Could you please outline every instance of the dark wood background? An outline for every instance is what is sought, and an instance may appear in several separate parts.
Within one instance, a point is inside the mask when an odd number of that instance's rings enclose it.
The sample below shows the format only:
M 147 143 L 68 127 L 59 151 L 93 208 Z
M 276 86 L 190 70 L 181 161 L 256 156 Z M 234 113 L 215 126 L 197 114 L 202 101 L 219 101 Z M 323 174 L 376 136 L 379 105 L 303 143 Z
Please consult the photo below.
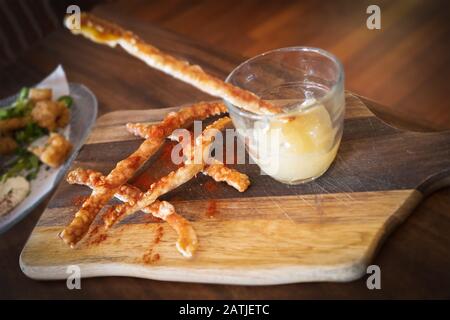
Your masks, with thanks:
M 377 107 L 386 116 L 391 114 L 422 127 L 450 128 L 450 107 L 447 96 L 450 65 L 448 1 L 379 1 L 375 2 L 333 1 L 205 1 L 167 1 L 161 2 L 132 0 L 128 1 L 110 1 L 95 8 L 94 12 L 117 21 L 163 49 L 201 65 L 211 73 L 223 77 L 246 56 L 250 56 L 272 48 L 293 45 L 315 45 L 331 51 L 343 60 L 347 74 L 347 88 L 391 107 Z M 388 240 L 374 261 L 382 270 L 382 290 L 371 291 L 366 288 L 365 279 L 343 284 L 331 283 L 317 283 L 262 287 L 228 286 L 164 282 L 127 278 L 84 279 L 81 291 L 69 291 L 63 282 L 38 282 L 28 279 L 21 273 L 18 263 L 20 251 L 46 204 L 42 204 L 28 217 L 0 237 L 0 298 L 203 298 L 207 299 L 302 298 L 450 298 L 450 189 L 444 189 L 434 194 L 422 203 L 407 221 Z M 119 51 L 96 45 L 58 28 L 25 52 L 18 54 L 17 61 L 0 70 L 0 97 L 12 94 L 22 86 L 36 82 L 59 63 L 63 64 L 71 81 L 84 83 L 96 93 L 100 103 L 100 114 L 119 109 L 157 108 L 191 102 L 209 97 L 158 72 L 148 69 L 140 62 Z M 382 30 L 369 32 L 365 26 L 367 4 L 380 4 L 382 12 Z
M 341 59 L 345 67 L 347 89 L 394 108 L 401 108 L 404 113 L 417 114 L 417 119 L 444 128 L 450 128 L 450 104 L 447 94 L 450 76 L 450 2 L 446 0 L 361 0 L 357 1 L 351 0 L 278 0 L 228 0 L 224 1 L 198 0 L 185 1 L 181 0 L 155 1 L 130 0 L 110 2 L 109 7 L 126 15 L 163 27 L 220 49 L 248 57 L 276 48 L 299 45 L 316 46 L 332 52 Z M 368 30 L 366 26 L 366 8 L 373 3 L 379 5 L 381 10 L 381 30 Z

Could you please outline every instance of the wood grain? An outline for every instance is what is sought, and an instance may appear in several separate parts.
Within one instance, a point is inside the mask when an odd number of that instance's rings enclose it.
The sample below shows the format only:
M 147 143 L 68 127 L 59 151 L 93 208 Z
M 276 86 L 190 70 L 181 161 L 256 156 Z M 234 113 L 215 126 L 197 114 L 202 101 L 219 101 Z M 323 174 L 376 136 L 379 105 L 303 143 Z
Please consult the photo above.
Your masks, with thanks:
M 190 220 L 198 234 L 200 246 L 193 260 L 185 260 L 175 249 L 176 234 L 165 224 L 149 221 L 147 215 L 137 214 L 126 219 L 110 232 L 105 232 L 99 244 L 88 236 L 74 251 L 55 238 L 62 227 L 70 221 L 77 207 L 72 204 L 82 188 L 62 183 L 38 223 L 22 253 L 20 261 L 23 273 L 35 279 L 65 279 L 67 266 L 75 264 L 80 266 L 83 277 L 108 276 L 131 276 L 162 280 L 249 285 L 264 285 L 311 281 L 350 281 L 362 276 L 380 244 L 395 227 L 404 220 L 422 198 L 427 186 L 440 182 L 447 183 L 450 172 L 450 133 L 418 133 L 403 131 L 389 126 L 376 118 L 355 95 L 347 93 L 346 100 L 345 132 L 336 161 L 326 174 L 314 182 L 295 186 L 284 185 L 260 174 L 256 165 L 236 165 L 239 170 L 248 174 L 252 182 L 250 189 L 242 194 L 223 184 L 214 185 L 214 191 L 206 189 L 207 177 L 197 178 L 171 192 L 163 197 L 175 205 L 177 211 Z M 125 131 L 124 123 L 131 121 L 155 122 L 162 119 L 169 110 L 114 112 L 100 118 L 87 143 L 75 161 L 73 167 L 81 166 L 106 172 L 135 148 L 140 141 Z M 167 159 L 156 155 L 144 174 L 159 177 L 167 167 Z M 436 149 L 433 159 L 423 157 L 431 150 Z M 415 166 L 420 161 L 421 168 L 412 172 L 410 165 Z M 152 242 L 156 234 L 159 238 L 157 243 Z M 208 213 L 213 203 L 214 214 Z M 110 132 L 123 132 L 114 134 L 108 139 Z

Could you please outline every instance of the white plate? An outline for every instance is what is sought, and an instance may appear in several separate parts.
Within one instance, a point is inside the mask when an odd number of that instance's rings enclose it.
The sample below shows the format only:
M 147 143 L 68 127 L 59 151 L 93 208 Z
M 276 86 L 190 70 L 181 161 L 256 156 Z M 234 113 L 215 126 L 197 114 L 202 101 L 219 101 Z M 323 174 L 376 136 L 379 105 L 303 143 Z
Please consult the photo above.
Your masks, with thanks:
M 69 127 L 64 130 L 73 146 L 72 152 L 68 160 L 60 167 L 56 169 L 50 169 L 42 164 L 39 173 L 36 179 L 31 181 L 31 192 L 20 204 L 11 211 L 0 217 L 0 233 L 3 233 L 26 216 L 31 211 L 47 196 L 58 183 L 65 174 L 71 163 L 75 158 L 78 152 L 88 135 L 95 121 L 97 114 L 97 100 L 94 94 L 88 88 L 81 84 L 69 83 L 69 91 L 74 103 L 71 108 L 71 117 Z M 8 105 L 17 99 L 15 95 L 6 99 L 0 101 L 0 107 Z M 60 95 L 54 94 L 56 98 Z

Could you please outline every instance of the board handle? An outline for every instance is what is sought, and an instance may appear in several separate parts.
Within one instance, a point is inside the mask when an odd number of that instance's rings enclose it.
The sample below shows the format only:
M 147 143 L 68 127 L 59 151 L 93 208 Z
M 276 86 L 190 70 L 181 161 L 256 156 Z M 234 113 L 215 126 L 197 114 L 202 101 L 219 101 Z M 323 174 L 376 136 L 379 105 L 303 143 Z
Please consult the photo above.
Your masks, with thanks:
M 427 196 L 438 190 L 446 187 L 450 187 L 450 168 L 447 169 L 426 179 L 417 189 L 425 196 Z
M 414 113 L 407 113 L 396 108 L 391 107 L 391 108 L 385 106 L 381 104 L 362 96 L 353 94 L 358 97 L 373 114 L 380 120 L 386 124 L 390 126 L 404 131 L 421 132 L 427 133 L 432 132 L 450 132 L 450 128 L 437 125 L 426 121 L 422 118 L 418 118 Z

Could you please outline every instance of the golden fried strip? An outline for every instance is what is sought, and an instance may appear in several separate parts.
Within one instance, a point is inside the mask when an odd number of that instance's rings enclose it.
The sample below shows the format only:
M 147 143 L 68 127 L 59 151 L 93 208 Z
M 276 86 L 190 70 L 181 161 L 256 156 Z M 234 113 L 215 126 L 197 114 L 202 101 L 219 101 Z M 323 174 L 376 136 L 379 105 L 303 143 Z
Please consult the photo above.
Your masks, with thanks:
M 191 122 L 195 120 L 201 120 L 205 119 L 210 116 L 228 112 L 224 103 L 220 102 L 200 102 L 195 104 L 182 108 L 178 111 L 168 113 L 166 118 L 179 116 L 188 112 L 189 112 L 198 116 L 190 116 L 190 120 L 186 115 L 184 121 L 182 121 L 177 129 L 187 125 Z M 147 123 L 127 123 L 126 126 L 127 131 L 136 136 L 141 137 L 145 139 L 153 138 L 155 135 L 155 131 L 159 130 L 153 124 Z M 184 109 L 188 109 L 185 112 Z
M 196 234 L 190 223 L 180 215 L 176 213 L 174 207 L 166 201 L 156 201 L 141 210 L 147 214 L 148 213 L 165 221 L 177 232 L 178 236 L 176 247 L 183 256 L 188 257 L 192 257 L 198 245 L 198 242 Z M 105 177 L 99 172 L 87 169 L 78 168 L 68 173 L 66 181 L 71 184 L 76 184 L 85 185 L 93 189 L 104 181 Z M 134 203 L 141 197 L 142 193 L 138 188 L 128 184 L 123 184 L 114 196 L 123 202 Z
M 127 158 L 117 163 L 116 167 L 105 177 L 104 182 L 98 185 L 93 191 L 90 197 L 86 200 L 69 225 L 59 234 L 60 238 L 73 248 L 79 240 L 80 241 L 87 232 L 92 222 L 98 213 L 114 195 L 119 190 L 120 186 L 127 182 L 142 165 L 160 148 L 163 143 L 165 138 L 169 135 L 176 129 L 181 127 L 186 123 L 196 120 L 202 120 L 208 117 L 219 114 L 224 112 L 223 104 L 202 102 L 181 109 L 177 112 L 172 112 L 167 115 L 162 122 L 151 127 L 149 134 L 149 138 L 144 141 L 135 152 L 134 152 Z
M 201 172 L 209 176 L 218 182 L 224 182 L 233 187 L 240 192 L 244 192 L 250 184 L 250 180 L 248 176 L 238 171 L 231 168 L 226 167 L 223 163 L 217 160 L 213 160 L 213 163 L 206 166 Z
M 137 203 L 131 204 L 123 204 L 111 207 L 104 214 L 103 218 L 106 228 L 110 227 L 120 219 L 137 211 L 138 211 L 154 202 L 158 197 L 174 189 L 192 178 L 197 173 L 201 170 L 201 165 L 195 166 L 184 166 L 170 173 L 152 185 L 152 192 L 148 191 L 141 197 Z M 139 201 L 145 197 L 147 204 L 143 204 Z M 138 207 L 135 205 L 139 203 Z
M 28 117 L 16 117 L 14 118 L 0 120 L 0 133 L 2 132 L 6 132 L 15 130 L 20 129 L 24 127 L 30 122 L 30 118 Z
M 231 123 L 231 119 L 228 117 L 224 117 L 219 119 L 212 124 L 206 127 L 202 134 L 196 140 L 193 152 L 188 160 L 186 160 L 184 165 L 175 171 L 173 171 L 153 184 L 149 190 L 145 193 L 140 198 L 134 205 L 128 204 L 122 204 L 117 206 L 111 207 L 105 215 L 105 224 L 107 228 L 118 220 L 125 216 L 129 215 L 151 204 L 162 195 L 172 190 L 188 181 L 203 169 L 205 165 L 205 161 L 204 152 L 209 150 L 209 147 L 213 141 L 214 137 L 218 130 L 221 130 Z
M 131 32 L 124 29 L 117 25 L 87 13 L 81 13 L 80 27 L 73 23 L 73 16 L 66 16 L 65 21 L 65 25 L 74 34 L 80 34 L 95 42 L 113 47 L 120 45 L 125 51 L 143 61 L 149 66 L 164 72 L 201 90 L 216 97 L 220 97 L 239 107 L 254 113 L 266 113 L 270 114 L 280 112 L 280 109 L 261 99 L 253 93 L 234 86 L 204 72 L 200 66 L 193 65 L 162 52 L 153 46 L 147 43 Z
M 234 169 L 228 168 L 221 162 L 215 159 L 211 159 L 212 163 L 205 166 L 205 167 L 202 171 L 202 173 L 211 177 L 218 182 L 224 182 L 233 187 L 240 192 L 244 192 L 248 187 L 250 185 L 250 181 L 248 176 Z M 127 123 L 127 130 L 131 133 L 137 136 L 145 137 L 151 124 L 141 123 Z M 169 139 L 176 141 L 178 141 L 178 138 L 171 135 Z
M 208 161 L 209 163 L 203 168 L 202 173 L 211 177 L 217 182 L 224 182 L 238 190 L 238 191 L 243 192 L 247 189 L 250 184 L 250 180 L 248 176 L 234 169 L 229 168 L 225 166 L 222 162 L 213 158 L 209 158 Z M 183 143 L 183 147 L 184 153 L 189 156 L 191 154 L 193 145 L 192 143 Z M 181 138 L 172 135 L 168 138 L 174 141 L 179 141 Z M 191 135 L 191 140 L 193 143 L 192 133 Z
M 140 138 L 148 139 L 149 137 L 149 130 L 152 126 L 152 123 L 127 123 L 126 126 L 127 131 L 137 137 L 142 137 Z

